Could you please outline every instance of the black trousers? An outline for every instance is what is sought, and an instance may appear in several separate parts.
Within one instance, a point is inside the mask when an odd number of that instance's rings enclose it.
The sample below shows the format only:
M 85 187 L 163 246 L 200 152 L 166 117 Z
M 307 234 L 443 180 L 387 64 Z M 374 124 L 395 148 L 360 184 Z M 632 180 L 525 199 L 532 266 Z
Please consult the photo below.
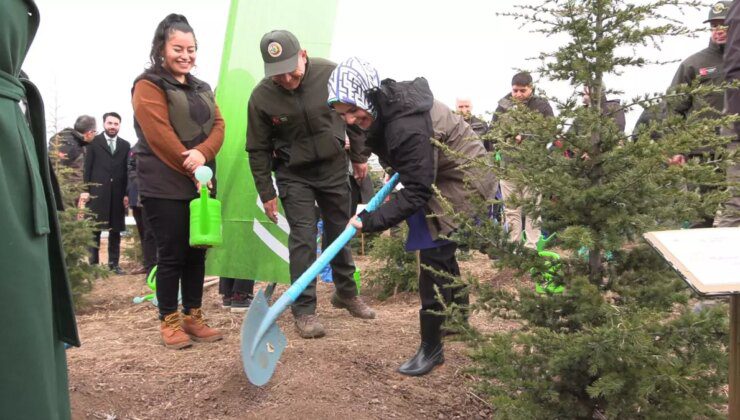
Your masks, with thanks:
M 254 284 L 254 280 L 248 280 L 238 279 L 226 277 L 220 277 L 219 282 L 219 294 L 226 296 L 231 296 L 235 293 L 239 293 L 246 294 L 253 297 Z
M 451 287 L 453 280 L 436 274 L 424 268 L 425 265 L 438 271 L 448 273 L 454 276 L 460 276 L 460 269 L 455 257 L 455 252 L 457 248 L 457 243 L 451 243 L 440 247 L 422 250 L 420 252 L 420 260 L 421 268 L 419 276 L 419 290 L 421 301 L 422 311 L 443 311 L 443 306 L 437 299 L 437 289 L 446 304 L 454 303 L 463 304 L 468 301 L 464 287 L 459 286 Z
M 143 264 L 148 274 L 156 264 L 156 260 L 157 248 L 153 230 L 152 230 L 146 217 L 146 212 L 143 206 L 134 206 L 132 209 L 137 228 L 140 238 L 143 260 Z
M 205 249 L 193 248 L 189 246 L 189 201 L 142 197 L 142 203 L 146 209 L 146 216 L 153 231 L 156 240 L 158 260 L 157 265 L 156 284 L 157 288 L 156 293 L 159 305 L 160 318 L 177 311 L 178 305 L 178 287 L 182 289 L 182 304 L 186 314 L 191 308 L 201 308 L 205 270 Z
M 320 210 L 320 216 L 324 222 L 324 239 L 327 244 L 333 242 L 343 231 L 348 223 L 351 202 L 350 189 L 347 176 L 341 172 L 326 179 L 308 180 L 285 176 L 281 171 L 277 171 L 277 183 L 280 197 L 290 229 L 289 240 L 289 264 L 292 284 L 316 260 L 317 246 L 316 242 L 318 215 L 314 209 L 316 203 Z M 347 243 L 331 262 L 332 273 L 336 293 L 343 298 L 350 298 L 357 295 L 356 284 L 353 279 L 355 267 L 349 246 Z M 290 307 L 294 315 L 314 314 L 316 310 L 316 281 L 315 278 Z
M 110 230 L 108 240 L 108 266 L 119 266 L 121 233 L 115 230 Z M 99 264 L 99 251 L 101 235 L 102 231 L 94 231 L 94 236 L 95 246 L 90 248 L 90 253 L 89 264 Z

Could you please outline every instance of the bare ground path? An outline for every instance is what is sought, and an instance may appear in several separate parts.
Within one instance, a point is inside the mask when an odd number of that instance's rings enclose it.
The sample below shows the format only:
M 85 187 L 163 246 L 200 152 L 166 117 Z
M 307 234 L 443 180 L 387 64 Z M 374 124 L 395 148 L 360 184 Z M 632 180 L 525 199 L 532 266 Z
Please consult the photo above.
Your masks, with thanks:
M 216 287 L 207 289 L 204 298 L 204 308 L 212 326 L 222 329 L 226 337 L 222 342 L 198 344 L 189 349 L 175 351 L 165 349 L 160 342 L 155 309 L 150 303 L 134 305 L 131 297 L 146 293 L 143 276 L 118 276 L 98 281 L 88 299 L 88 306 L 77 315 L 83 346 L 68 350 L 73 417 L 77 419 L 232 419 L 266 418 L 277 419 L 350 418 L 354 420 L 382 418 L 467 419 L 490 417 L 492 410 L 474 391 L 471 385 L 474 379 L 463 371 L 468 365 L 465 343 L 451 342 L 446 343 L 446 363 L 424 378 L 408 378 L 394 371 L 418 346 L 418 297 L 403 294 L 384 302 L 368 299 L 379 315 L 370 321 L 352 318 L 346 311 L 332 308 L 329 302 L 333 286 L 319 283 L 319 316 L 327 329 L 327 337 L 307 341 L 298 337 L 289 314 L 283 314 L 278 322 L 288 339 L 288 345 L 271 381 L 262 388 L 250 385 L 243 372 L 239 352 L 241 316 L 221 309 Z M 472 260 L 461 263 L 463 269 L 490 278 L 494 273 L 485 257 L 475 256 Z M 470 322 L 487 330 L 509 328 L 505 321 L 485 319 L 478 314 Z M 357 258 L 361 267 L 367 267 L 368 260 Z

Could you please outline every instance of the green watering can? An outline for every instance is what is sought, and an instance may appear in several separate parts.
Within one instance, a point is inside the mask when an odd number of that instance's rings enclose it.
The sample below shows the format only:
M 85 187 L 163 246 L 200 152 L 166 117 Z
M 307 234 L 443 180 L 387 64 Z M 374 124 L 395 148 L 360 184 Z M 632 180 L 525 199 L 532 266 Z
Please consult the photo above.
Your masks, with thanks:
M 555 281 L 556 274 L 560 267 L 560 255 L 555 252 L 545 250 L 546 245 L 557 235 L 554 233 L 545 239 L 544 236 L 540 236 L 536 246 L 539 256 L 544 258 L 546 268 L 542 275 L 544 282 L 537 281 L 535 284 L 535 291 L 540 294 L 550 293 L 553 294 L 558 294 L 563 293 L 564 289 L 563 285 L 558 285 Z
M 209 197 L 207 185 L 213 176 L 213 172 L 208 166 L 202 166 L 196 169 L 195 174 L 196 179 L 201 183 L 200 198 L 193 199 L 190 203 L 190 232 L 189 243 L 191 247 L 201 247 L 199 248 L 218 246 L 222 245 L 222 232 L 221 203 L 217 200 Z

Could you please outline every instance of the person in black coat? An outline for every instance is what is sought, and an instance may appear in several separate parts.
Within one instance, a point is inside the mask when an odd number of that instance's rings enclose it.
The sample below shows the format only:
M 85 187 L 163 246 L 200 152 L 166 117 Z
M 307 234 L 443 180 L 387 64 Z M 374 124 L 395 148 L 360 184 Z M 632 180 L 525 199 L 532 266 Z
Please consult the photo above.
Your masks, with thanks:
M 120 115 L 114 112 L 110 112 L 103 115 L 104 125 L 104 132 L 95 137 L 88 148 L 84 165 L 84 182 L 93 184 L 89 188 L 89 206 L 99 224 L 101 229 L 95 232 L 95 247 L 91 248 L 90 263 L 96 265 L 99 261 L 99 250 L 100 238 L 102 229 L 109 230 L 108 251 L 108 267 L 117 274 L 124 274 L 119 265 L 120 249 L 120 234 L 125 228 L 125 212 L 128 205 L 127 186 L 127 161 L 130 149 L 130 144 L 118 136 L 121 119 Z
M 491 172 L 472 167 L 470 163 L 485 156 L 487 152 L 469 124 L 434 97 L 424 77 L 401 83 L 388 78 L 381 81 L 374 67 L 354 56 L 337 65 L 328 81 L 329 105 L 350 125 L 356 125 L 367 132 L 366 148 L 377 155 L 381 163 L 399 174 L 399 180 L 403 187 L 393 198 L 372 212 L 361 212 L 349 222 L 361 232 L 380 232 L 405 220 L 409 227 L 405 250 L 418 251 L 422 269 L 419 274 L 419 288 L 421 307 L 419 314 L 421 343 L 415 355 L 399 367 L 399 373 L 410 376 L 419 376 L 429 373 L 435 366 L 444 363 L 442 328 L 445 317 L 439 314 L 450 305 L 455 304 L 464 320 L 469 301 L 465 289 L 451 280 L 461 274 L 455 255 L 457 243 L 448 238 L 459 226 L 459 222 L 445 211 L 447 204 L 458 214 L 477 216 L 472 202 L 492 199 L 496 180 Z M 436 147 L 432 139 L 442 143 L 445 147 Z
M 138 268 L 133 270 L 130 274 L 149 274 L 156 264 L 156 259 L 157 255 L 156 242 L 153 231 L 147 219 L 145 210 L 139 196 L 139 189 L 138 185 L 136 157 L 135 149 L 133 147 L 130 152 L 127 165 L 128 179 L 127 190 L 128 204 L 132 211 L 140 238 L 143 263 L 143 267 Z

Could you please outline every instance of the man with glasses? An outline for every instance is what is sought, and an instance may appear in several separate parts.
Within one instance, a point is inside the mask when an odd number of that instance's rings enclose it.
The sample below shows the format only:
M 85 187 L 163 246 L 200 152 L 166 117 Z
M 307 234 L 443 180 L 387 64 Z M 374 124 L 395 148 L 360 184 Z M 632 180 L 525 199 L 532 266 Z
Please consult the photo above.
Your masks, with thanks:
M 530 194 L 526 186 L 517 185 L 511 181 L 500 179 L 500 187 L 504 204 L 504 225 L 508 230 L 509 240 L 518 242 L 524 229 L 526 236 L 525 246 L 532 249 L 536 249 L 536 244 L 540 234 L 538 223 L 529 216 L 524 217 L 522 208 L 512 206 L 508 200 L 516 194 L 529 199 Z M 546 99 L 533 94 L 533 80 L 530 74 L 526 72 L 521 72 L 514 75 L 512 79 L 511 93 L 508 94 L 498 102 L 498 106 L 492 118 L 491 126 L 495 125 L 509 111 L 517 107 L 525 107 L 533 111 L 538 112 L 547 117 L 553 117 L 554 113 L 549 103 Z M 526 140 L 526 134 L 522 133 L 509 140 L 519 143 Z M 502 165 L 506 162 L 505 154 L 502 158 Z
M 253 177 L 267 217 L 277 224 L 278 218 L 278 195 L 282 203 L 289 226 L 289 260 L 291 281 L 295 281 L 316 260 L 316 240 L 318 216 L 313 207 L 318 204 L 328 244 L 332 242 L 346 228 L 350 214 L 350 194 L 347 155 L 344 149 L 346 126 L 340 117 L 328 107 L 327 83 L 336 64 L 321 58 L 309 57 L 293 34 L 284 30 L 275 30 L 263 35 L 260 45 L 266 75 L 253 90 L 248 102 L 248 123 L 246 148 Z M 352 316 L 365 319 L 375 318 L 375 313 L 359 298 L 353 276 L 355 269 L 349 246 L 345 245 L 331 263 L 335 292 L 331 300 L 333 306 L 347 309 Z M 303 338 L 316 338 L 324 336 L 325 331 L 316 314 L 316 281 L 314 280 L 294 302 L 292 310 L 299 335 Z M 356 178 L 363 178 L 367 171 L 367 163 L 352 161 Z M 359 143 L 350 147 L 360 151 L 365 141 L 358 137 Z M 273 185 L 272 173 L 274 169 L 277 192 Z
M 680 64 L 668 89 L 669 94 L 680 85 L 691 85 L 696 83 L 701 86 L 720 85 L 723 81 L 724 73 L 723 58 L 724 50 L 727 39 L 727 28 L 725 21 L 732 1 L 719 1 L 711 6 L 707 19 L 703 23 L 709 23 L 711 31 L 710 43 L 708 47 L 688 57 Z M 724 91 L 717 91 L 704 94 L 684 95 L 677 100 L 669 100 L 664 111 L 666 115 L 677 114 L 686 118 L 690 116 L 694 118 L 716 118 L 722 115 L 724 104 Z M 710 158 L 714 151 L 705 149 L 692 150 L 687 156 L 678 154 L 671 157 L 670 163 L 680 165 L 691 159 L 704 159 L 708 154 Z M 704 219 L 692 225 L 692 227 L 711 227 L 713 223 L 713 218 L 709 216 Z M 700 192 L 707 192 L 703 186 Z

